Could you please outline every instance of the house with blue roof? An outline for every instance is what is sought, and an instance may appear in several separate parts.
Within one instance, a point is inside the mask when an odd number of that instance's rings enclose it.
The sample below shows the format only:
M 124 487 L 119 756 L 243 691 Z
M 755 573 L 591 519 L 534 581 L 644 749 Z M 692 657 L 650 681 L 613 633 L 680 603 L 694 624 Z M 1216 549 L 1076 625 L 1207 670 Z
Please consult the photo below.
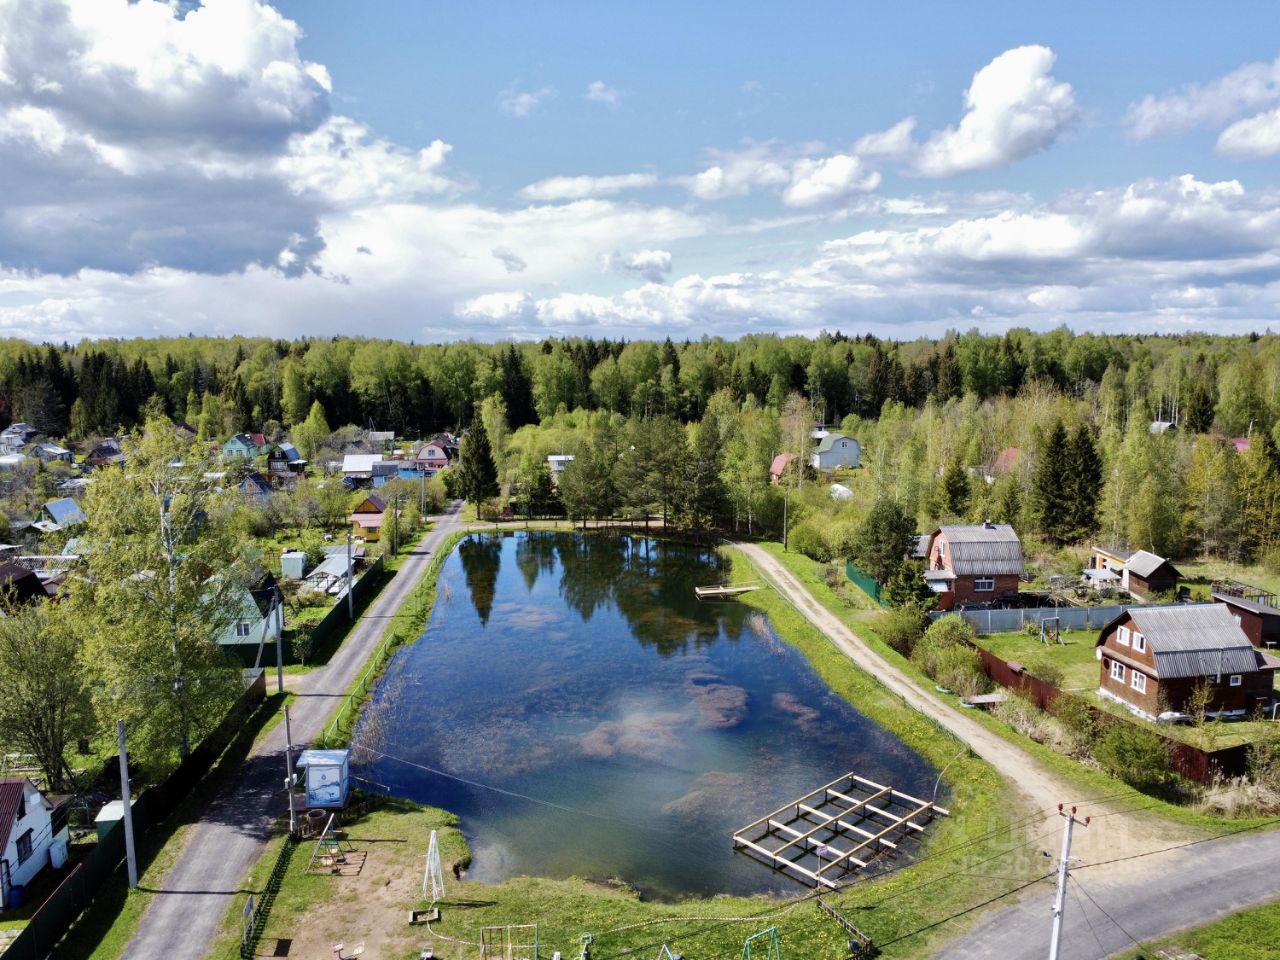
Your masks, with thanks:
M 41 518 L 53 524 L 58 528 L 64 528 L 85 522 L 87 517 L 77 502 L 73 499 L 68 497 L 49 501 L 43 505 Z

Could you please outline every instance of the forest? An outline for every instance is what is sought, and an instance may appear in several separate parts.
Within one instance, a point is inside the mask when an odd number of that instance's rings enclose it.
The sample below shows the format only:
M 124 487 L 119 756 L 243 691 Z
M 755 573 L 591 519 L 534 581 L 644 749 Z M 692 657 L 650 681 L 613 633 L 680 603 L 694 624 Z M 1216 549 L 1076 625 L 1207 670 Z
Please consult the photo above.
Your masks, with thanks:
M 1075 335 L 1060 330 L 986 336 L 975 331 L 901 343 L 833 333 L 812 338 L 759 335 L 680 342 L 585 339 L 422 345 L 375 339 L 298 340 L 181 338 L 96 341 L 72 346 L 0 342 L 0 416 L 30 423 L 49 435 L 80 441 L 133 429 L 149 412 L 187 423 L 205 440 L 248 429 L 303 438 L 314 453 L 322 426 L 351 424 L 412 438 L 484 422 L 502 496 L 527 501 L 540 487 L 547 453 L 574 453 L 580 461 L 561 497 L 573 516 L 674 512 L 683 524 L 777 533 L 785 494 L 790 498 L 790 525 L 820 553 L 842 554 L 876 498 L 891 497 L 923 527 L 943 519 L 1001 519 L 1058 544 L 1099 536 L 1173 556 L 1192 554 L 1280 564 L 1280 495 L 1276 441 L 1280 426 L 1280 337 Z M 803 470 L 780 487 L 769 482 L 769 463 L 784 450 L 806 461 L 814 423 L 857 437 L 864 449 L 863 468 L 844 480 L 855 496 L 838 504 Z M 699 485 L 695 504 L 675 502 L 689 483 Z

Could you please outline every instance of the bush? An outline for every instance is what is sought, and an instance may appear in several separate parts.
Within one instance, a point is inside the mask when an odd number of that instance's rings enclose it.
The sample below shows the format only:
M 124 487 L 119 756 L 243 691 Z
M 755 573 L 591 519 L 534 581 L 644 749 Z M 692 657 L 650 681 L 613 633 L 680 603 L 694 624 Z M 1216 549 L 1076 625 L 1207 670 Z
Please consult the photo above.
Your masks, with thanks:
M 878 616 L 875 627 L 882 640 L 893 649 L 904 656 L 910 657 L 913 649 L 924 633 L 929 620 L 924 612 L 915 606 L 908 605 L 899 608 L 886 610 Z
M 1087 702 L 1079 697 L 1068 694 L 1064 694 L 1054 699 L 1049 711 L 1059 722 L 1071 742 L 1072 754 L 1084 756 L 1089 754 L 1098 731 L 1098 721 L 1097 714 Z
M 1056 687 L 1061 688 L 1064 674 L 1062 669 L 1058 662 L 1047 656 L 1039 656 L 1029 659 L 1024 665 L 1026 672 L 1042 681 Z
M 981 668 L 979 655 L 973 648 L 962 645 L 953 645 L 941 651 L 937 657 L 936 678 L 938 682 L 962 697 L 976 696 L 986 690 L 987 678 Z
M 831 548 L 820 532 L 811 524 L 807 522 L 802 522 L 790 531 L 788 542 L 789 549 L 803 554 L 816 561 L 824 563 L 830 562 L 832 558 Z
M 1005 723 L 1017 732 L 1039 743 L 1045 743 L 1050 737 L 1050 731 L 1044 714 L 1026 693 L 1020 690 L 1008 690 L 1006 694 L 1006 699 L 997 705 L 993 712 L 997 719 Z
M 954 646 L 968 646 L 975 636 L 971 627 L 959 616 L 954 614 L 942 617 L 929 626 L 915 646 L 911 654 L 911 661 L 930 677 L 937 678 L 939 658 L 944 651 Z
M 1104 771 L 1138 789 L 1151 790 L 1166 784 L 1171 776 L 1168 744 L 1154 732 L 1128 722 L 1119 722 L 1107 729 L 1098 740 L 1094 754 Z

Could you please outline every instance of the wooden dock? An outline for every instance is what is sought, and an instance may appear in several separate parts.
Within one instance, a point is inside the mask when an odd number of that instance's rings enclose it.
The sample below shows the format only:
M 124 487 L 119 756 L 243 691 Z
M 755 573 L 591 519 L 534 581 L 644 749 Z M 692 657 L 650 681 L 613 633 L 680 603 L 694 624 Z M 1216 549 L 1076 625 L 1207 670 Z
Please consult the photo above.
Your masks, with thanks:
M 895 856 L 904 844 L 923 834 L 934 815 L 949 816 L 948 809 L 850 773 L 770 813 L 732 834 L 734 848 L 803 884 L 821 890 L 836 891 L 857 871 L 867 868 L 880 855 Z
M 695 595 L 701 600 L 729 599 L 748 592 L 761 589 L 760 583 L 734 586 L 726 585 L 715 585 L 695 587 Z

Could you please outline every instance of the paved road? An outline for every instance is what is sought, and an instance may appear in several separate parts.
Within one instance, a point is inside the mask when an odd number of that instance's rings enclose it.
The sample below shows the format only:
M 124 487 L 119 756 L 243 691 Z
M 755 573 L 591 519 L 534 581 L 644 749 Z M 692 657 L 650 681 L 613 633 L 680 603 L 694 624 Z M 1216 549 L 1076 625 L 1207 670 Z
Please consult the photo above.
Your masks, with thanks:
M 1082 857 L 1067 903 L 1062 956 L 1068 960 L 1097 960 L 1133 946 L 1133 939 L 1149 940 L 1280 897 L 1280 831 L 1254 831 L 1217 839 L 1198 838 L 1163 821 L 1103 804 L 1080 804 L 1080 815 L 1104 816 L 1074 834 L 1073 855 Z M 1073 790 L 1024 752 L 928 692 L 862 642 L 769 553 L 754 545 L 738 542 L 737 546 L 796 608 L 858 666 L 875 676 L 909 705 L 933 717 L 1004 775 L 1035 806 L 1054 811 L 1058 800 L 1071 800 Z M 1046 881 L 1025 891 L 1021 901 L 991 908 L 973 929 L 935 954 L 939 960 L 1042 960 L 1048 953 L 1053 885 Z M 1056 854 L 1060 844 L 1056 835 L 1042 845 Z M 1057 829 L 1057 816 L 1048 820 L 1048 829 Z M 1045 860 L 1046 873 L 1057 862 Z
M 283 792 L 285 735 L 282 723 L 266 737 L 243 766 L 237 779 L 225 785 L 213 798 L 199 821 L 193 826 L 180 855 L 142 917 L 138 930 L 122 956 L 139 960 L 200 960 L 205 954 L 232 899 L 246 892 L 241 883 L 263 852 L 273 821 L 287 808 Z M 433 552 L 448 533 L 459 528 L 460 501 L 453 503 L 363 615 L 326 666 L 303 675 L 290 687 L 297 697 L 289 712 L 295 747 L 318 737 L 326 720 L 365 663 L 387 625 L 423 573 Z
M 1073 869 L 1064 918 L 1061 956 L 1070 960 L 1099 960 L 1133 947 L 1135 941 L 1149 941 L 1280 897 L 1280 834 L 1274 831 L 1245 834 L 1148 856 L 1140 860 Z M 1044 891 L 1013 905 L 987 913 L 975 928 L 936 954 L 937 960 L 1041 960 L 1048 955 L 1053 894 L 1050 881 L 1043 881 Z

